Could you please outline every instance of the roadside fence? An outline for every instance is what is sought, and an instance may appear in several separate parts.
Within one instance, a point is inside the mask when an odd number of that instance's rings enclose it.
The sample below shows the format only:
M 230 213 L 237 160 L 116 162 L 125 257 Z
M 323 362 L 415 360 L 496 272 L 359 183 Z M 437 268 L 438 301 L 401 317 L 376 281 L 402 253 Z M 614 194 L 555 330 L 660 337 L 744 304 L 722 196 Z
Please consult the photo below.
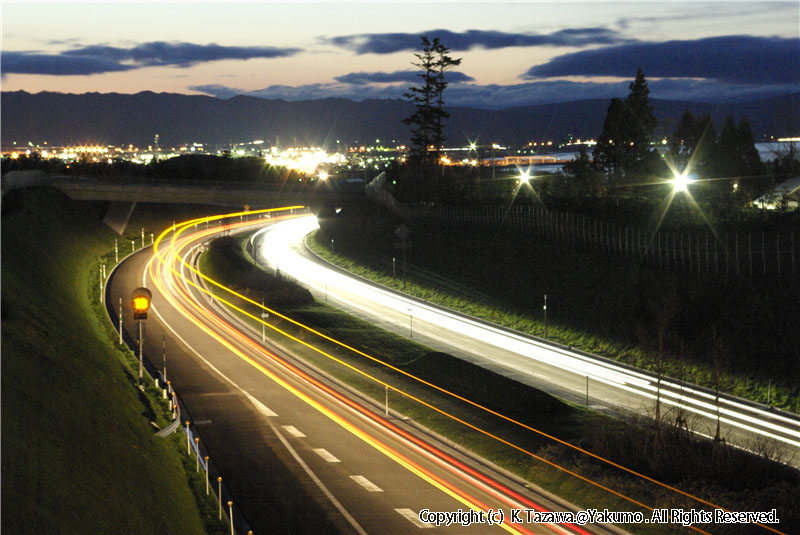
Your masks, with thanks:
M 694 273 L 699 275 L 780 276 L 795 276 L 798 271 L 797 263 L 800 258 L 800 232 L 790 229 L 756 232 L 714 233 L 685 232 L 665 230 L 653 231 L 595 220 L 579 214 L 553 211 L 532 206 L 472 205 L 454 206 L 429 203 L 413 204 L 398 203 L 388 192 L 368 189 L 368 195 L 391 210 L 406 221 L 432 225 L 451 226 L 468 226 L 484 228 L 506 228 L 514 231 L 533 234 L 549 241 L 647 263 L 661 269 Z

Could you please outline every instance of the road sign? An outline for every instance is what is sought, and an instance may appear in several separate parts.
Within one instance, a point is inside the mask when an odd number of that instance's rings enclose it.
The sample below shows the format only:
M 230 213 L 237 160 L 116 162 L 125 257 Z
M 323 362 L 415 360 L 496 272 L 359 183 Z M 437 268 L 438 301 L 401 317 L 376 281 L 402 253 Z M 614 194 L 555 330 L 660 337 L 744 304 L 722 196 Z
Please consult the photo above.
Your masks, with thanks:
M 394 232 L 394 235 L 399 238 L 404 240 L 410 236 L 410 231 L 408 227 L 404 224 L 402 224 L 396 228 Z

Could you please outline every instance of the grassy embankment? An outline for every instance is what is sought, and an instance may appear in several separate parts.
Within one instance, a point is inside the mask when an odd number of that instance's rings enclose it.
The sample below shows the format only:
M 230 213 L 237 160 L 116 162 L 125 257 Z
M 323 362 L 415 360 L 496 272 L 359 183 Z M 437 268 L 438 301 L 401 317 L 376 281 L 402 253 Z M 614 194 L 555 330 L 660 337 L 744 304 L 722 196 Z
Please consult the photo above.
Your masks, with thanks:
M 398 368 L 399 372 L 316 337 L 271 313 L 270 324 L 364 372 L 372 378 L 356 373 L 303 344 L 277 335 L 274 339 L 302 358 L 382 403 L 385 395 L 381 380 L 397 388 L 389 393 L 391 407 L 503 467 L 579 505 L 620 511 L 639 509 L 628 502 L 536 459 L 541 457 L 655 507 L 698 507 L 697 503 L 633 477 L 531 432 L 424 386 L 400 372 L 412 374 L 504 414 L 524 424 L 550 434 L 734 510 L 778 507 L 785 528 L 800 524 L 792 505 L 797 473 L 727 447 L 716 448 L 666 428 L 658 445 L 649 424 L 623 423 L 559 401 L 547 395 L 382 330 L 318 302 L 310 302 L 307 292 L 255 266 L 242 248 L 247 240 L 226 238 L 213 243 L 211 250 L 200 259 L 201 272 L 259 302 L 263 295 L 267 306 Z M 411 400 L 411 395 L 530 452 L 525 453 Z M 260 315 L 258 309 L 216 288 L 213 293 L 230 300 L 253 316 Z M 643 533 L 665 533 L 682 530 L 651 526 L 625 526 L 632 531 Z M 740 528 L 725 533 L 748 533 Z
M 106 203 L 73 202 L 54 189 L 37 188 L 9 192 L 2 200 L 2 470 L 3 476 L 2 531 L 10 533 L 154 533 L 216 533 L 216 508 L 205 503 L 199 508 L 188 482 L 194 477 L 194 462 L 181 453 L 181 442 L 177 434 L 166 440 L 155 436 L 150 421 L 166 426 L 167 416 L 157 397 L 139 392 L 130 364 L 136 361 L 129 349 L 116 345 L 114 333 L 99 302 L 98 258 L 113 266 L 115 234 L 101 223 Z
M 663 372 L 671 377 L 714 388 L 716 363 L 721 391 L 800 413 L 800 372 L 795 364 L 800 356 L 800 278 L 742 278 L 734 276 L 707 277 L 662 271 L 600 254 L 570 249 L 505 229 L 495 230 L 419 226 L 412 229 L 407 260 L 410 266 L 405 292 L 426 300 L 536 336 L 543 336 L 542 295 L 548 294 L 548 337 L 558 342 L 655 372 L 659 325 L 663 325 L 664 347 Z M 352 272 L 392 288 L 402 289 L 402 252 L 392 247 L 397 240 L 392 231 L 401 223 L 377 205 L 355 203 L 321 218 L 321 230 L 307 243 L 318 255 Z M 396 277 L 392 277 L 392 256 L 397 257 Z M 335 254 L 329 250 L 332 237 L 336 244 Z

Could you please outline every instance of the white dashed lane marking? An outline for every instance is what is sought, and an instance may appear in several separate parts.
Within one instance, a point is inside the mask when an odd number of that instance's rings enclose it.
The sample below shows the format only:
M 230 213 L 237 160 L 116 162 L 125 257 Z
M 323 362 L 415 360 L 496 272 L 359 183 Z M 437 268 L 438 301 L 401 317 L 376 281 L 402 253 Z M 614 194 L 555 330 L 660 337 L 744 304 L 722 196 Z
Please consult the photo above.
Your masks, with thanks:
M 359 475 L 351 475 L 350 478 L 370 492 L 383 492 L 383 490 L 363 476 Z
M 408 520 L 417 527 L 423 529 L 429 529 L 434 527 L 434 524 L 430 524 L 422 523 L 419 519 L 419 515 L 410 509 L 404 508 L 396 508 L 395 511 Z
M 332 463 L 341 462 L 336 457 L 326 450 L 322 448 L 319 448 L 312 450 L 325 460 Z
M 293 426 L 285 425 L 287 426 L 282 426 L 285 431 L 292 436 L 296 438 L 303 438 L 307 436 Z

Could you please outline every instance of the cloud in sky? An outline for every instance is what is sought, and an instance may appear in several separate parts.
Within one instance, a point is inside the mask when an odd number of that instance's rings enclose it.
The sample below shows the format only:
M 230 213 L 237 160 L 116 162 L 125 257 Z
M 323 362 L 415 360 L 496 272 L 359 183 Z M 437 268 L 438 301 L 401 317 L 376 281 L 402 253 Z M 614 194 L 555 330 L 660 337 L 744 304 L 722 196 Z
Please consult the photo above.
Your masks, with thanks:
M 419 83 L 421 71 L 409 71 L 396 71 L 391 73 L 379 72 L 355 72 L 335 77 L 335 80 L 341 83 L 356 85 L 362 85 L 376 83 L 395 83 L 400 82 L 414 84 Z M 450 83 L 474 82 L 474 78 L 458 71 L 445 72 L 446 81 Z
M 532 67 L 522 76 L 526 79 L 535 79 L 568 76 L 632 76 L 636 66 L 641 66 L 646 76 L 662 78 L 703 78 L 735 83 L 776 84 L 800 84 L 800 38 L 757 37 L 751 36 L 723 36 L 686 41 L 671 41 L 660 43 L 634 43 L 577 52 L 558 56 L 543 64 Z
M 87 75 L 131 70 L 137 67 L 128 65 L 104 58 L 76 56 L 72 57 L 54 54 L 44 54 L 25 52 L 2 51 L 2 70 L 4 75 L 10 73 L 49 75 Z
M 66 51 L 61 54 L 72 56 L 100 57 L 116 61 L 130 61 L 143 66 L 153 66 L 168 65 L 184 67 L 203 62 L 230 59 L 274 58 L 290 56 L 301 51 L 297 48 L 255 47 L 221 46 L 214 43 L 203 45 L 181 42 L 154 41 L 140 44 L 127 48 L 97 45 L 86 46 Z
M 498 85 L 456 84 L 448 87 L 445 94 L 447 106 L 493 109 L 591 99 L 607 99 L 627 96 L 629 81 L 607 83 L 554 80 L 529 82 L 509 85 Z M 224 99 L 239 95 L 293 101 L 332 98 L 344 98 L 359 101 L 367 99 L 402 99 L 406 89 L 404 85 L 368 84 L 319 83 L 296 86 L 273 85 L 260 90 L 250 91 L 217 84 L 193 86 L 190 89 Z M 769 97 L 782 93 L 798 92 L 795 85 L 725 84 L 702 80 L 674 79 L 650 80 L 651 98 L 659 99 L 710 102 L 745 100 Z
M 290 56 L 301 52 L 300 48 L 253 47 L 221 46 L 213 43 L 204 45 L 182 42 L 153 41 L 139 44 L 127 48 L 101 45 L 93 45 L 70 49 L 57 54 L 44 54 L 28 51 L 2 52 L 3 73 L 10 73 L 56 75 L 81 75 L 130 70 L 150 66 L 165 66 L 188 67 L 198 63 L 231 59 L 276 58 Z
M 360 34 L 323 38 L 322 42 L 351 50 L 359 54 L 387 54 L 409 50 L 417 50 L 420 45 L 420 36 L 425 35 L 431 39 L 437 38 L 453 51 L 463 51 L 475 48 L 496 49 L 512 47 L 609 45 L 631 42 L 634 40 L 624 38 L 613 29 L 594 27 L 592 28 L 573 28 L 561 30 L 547 34 L 521 33 L 510 33 L 498 31 L 472 30 L 461 32 L 440 29 L 417 33 L 390 33 Z

